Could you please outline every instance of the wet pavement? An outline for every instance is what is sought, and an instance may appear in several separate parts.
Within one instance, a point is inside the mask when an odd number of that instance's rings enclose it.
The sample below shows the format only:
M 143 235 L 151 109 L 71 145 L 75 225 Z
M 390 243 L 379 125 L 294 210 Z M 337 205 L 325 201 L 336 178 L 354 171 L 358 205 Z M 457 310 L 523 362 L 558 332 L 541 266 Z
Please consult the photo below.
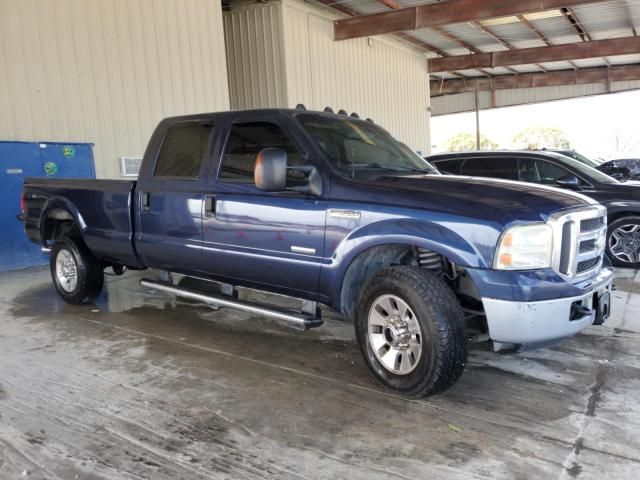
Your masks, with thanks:
M 640 273 L 619 271 L 613 301 L 614 314 L 605 327 L 593 327 L 556 347 L 523 354 L 494 354 L 483 344 L 473 346 L 468 367 L 458 384 L 446 393 L 420 401 L 407 400 L 376 386 L 361 358 L 350 324 L 329 316 L 321 328 L 304 333 L 291 330 L 273 321 L 228 309 L 216 310 L 139 287 L 140 273 L 108 278 L 107 289 L 96 304 L 76 307 L 64 304 L 55 294 L 46 268 L 0 274 L 0 479 L 110 479 L 287 478 L 410 479 L 639 478 L 640 469 Z

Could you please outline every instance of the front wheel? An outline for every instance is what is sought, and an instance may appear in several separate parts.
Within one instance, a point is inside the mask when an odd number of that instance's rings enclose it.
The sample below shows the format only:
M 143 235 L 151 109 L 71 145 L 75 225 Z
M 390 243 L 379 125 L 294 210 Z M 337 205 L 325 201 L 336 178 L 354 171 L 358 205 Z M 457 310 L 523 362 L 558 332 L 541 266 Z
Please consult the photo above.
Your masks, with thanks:
M 95 258 L 79 237 L 62 236 L 56 240 L 51 250 L 50 263 L 50 269 L 54 284 L 58 293 L 67 303 L 79 305 L 94 300 L 101 292 L 104 282 L 104 273 L 99 260 Z
M 608 227 L 606 251 L 614 266 L 618 267 L 635 268 L 640 268 L 640 217 L 634 216 L 627 216 L 611 222 Z
M 407 396 L 418 398 L 441 392 L 454 385 L 463 372 L 467 359 L 467 342 L 463 312 L 454 294 L 442 280 L 428 271 L 416 267 L 398 266 L 381 270 L 367 282 L 360 296 L 355 319 L 356 333 L 364 359 L 374 375 L 382 384 Z

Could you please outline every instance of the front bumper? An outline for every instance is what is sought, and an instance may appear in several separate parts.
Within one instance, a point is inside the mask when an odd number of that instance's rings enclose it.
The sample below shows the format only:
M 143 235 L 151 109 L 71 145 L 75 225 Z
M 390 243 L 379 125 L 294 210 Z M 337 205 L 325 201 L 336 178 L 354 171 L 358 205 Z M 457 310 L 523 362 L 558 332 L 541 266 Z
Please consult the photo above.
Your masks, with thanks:
M 612 269 L 603 269 L 584 290 L 580 295 L 563 298 L 529 302 L 512 301 L 483 297 L 482 300 L 489 330 L 489 336 L 493 340 L 495 349 L 514 348 L 524 350 L 542 347 L 556 342 L 564 338 L 574 335 L 590 325 L 597 319 L 601 323 L 601 315 L 598 315 L 598 299 L 605 299 L 610 295 L 613 275 Z

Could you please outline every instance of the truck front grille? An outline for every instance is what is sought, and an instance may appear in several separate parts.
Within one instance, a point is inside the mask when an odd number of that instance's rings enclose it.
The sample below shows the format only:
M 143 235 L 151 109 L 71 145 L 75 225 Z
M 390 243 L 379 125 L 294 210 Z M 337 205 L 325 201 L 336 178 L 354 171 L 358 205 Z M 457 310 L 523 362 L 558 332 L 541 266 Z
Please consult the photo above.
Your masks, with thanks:
M 593 275 L 601 269 L 604 251 L 606 234 L 606 208 L 597 205 L 572 210 L 552 216 L 550 222 L 554 230 L 554 267 L 560 273 L 574 281 L 580 281 Z
M 595 239 L 590 239 L 592 240 L 585 240 L 580 242 L 579 249 L 579 253 L 586 253 L 592 251 L 596 248 L 596 243 Z
M 601 261 L 601 257 L 597 257 L 589 260 L 585 260 L 578 263 L 577 266 L 576 273 L 579 274 L 586 272 L 598 266 Z
M 603 223 L 603 217 L 593 218 L 581 220 L 580 225 L 580 232 L 590 232 L 598 229 L 602 227 Z

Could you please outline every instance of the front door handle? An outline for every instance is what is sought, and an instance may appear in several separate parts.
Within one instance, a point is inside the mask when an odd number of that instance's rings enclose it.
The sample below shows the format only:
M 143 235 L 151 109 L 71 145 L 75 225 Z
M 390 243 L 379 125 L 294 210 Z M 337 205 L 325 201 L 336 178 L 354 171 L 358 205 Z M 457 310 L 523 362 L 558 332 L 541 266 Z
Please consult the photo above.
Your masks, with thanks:
M 150 203 L 150 196 L 149 192 L 143 192 L 141 195 L 141 203 L 143 211 L 149 211 Z
M 206 197 L 205 195 L 205 200 L 204 213 L 205 217 L 215 217 L 216 211 L 216 200 L 214 196 L 207 195 Z

